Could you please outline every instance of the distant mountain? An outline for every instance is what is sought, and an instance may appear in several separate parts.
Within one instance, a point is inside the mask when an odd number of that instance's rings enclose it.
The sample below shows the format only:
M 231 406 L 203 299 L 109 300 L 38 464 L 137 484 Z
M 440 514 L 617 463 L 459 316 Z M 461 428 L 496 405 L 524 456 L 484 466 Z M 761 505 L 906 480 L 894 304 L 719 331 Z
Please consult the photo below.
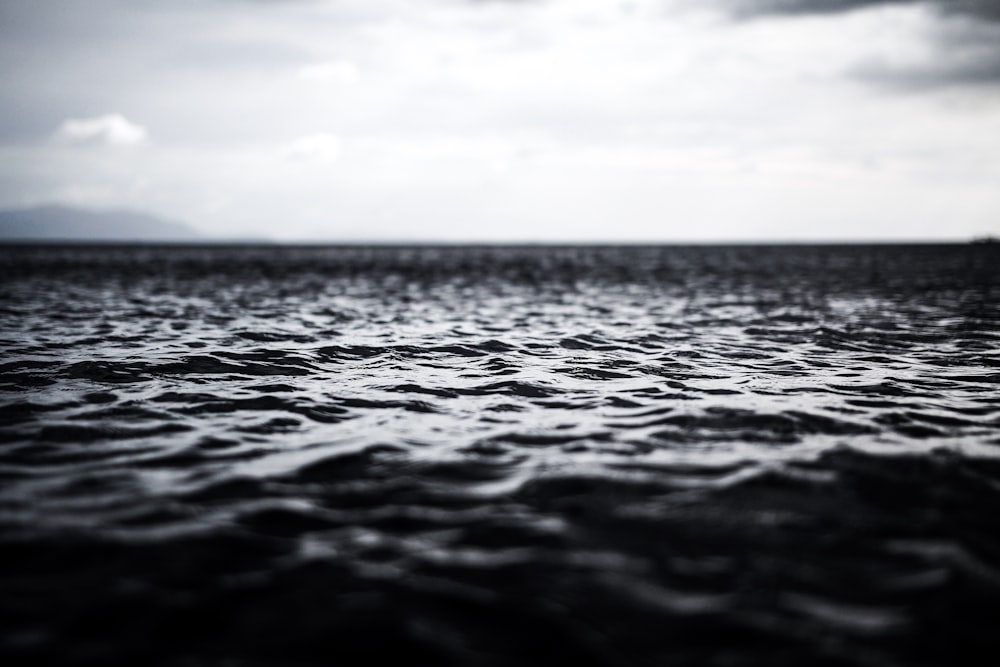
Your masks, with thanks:
M 50 205 L 21 209 L 0 210 L 0 241 L 194 241 L 203 240 L 199 232 L 182 223 L 166 220 L 142 213 L 123 210 L 88 210 L 56 205 Z

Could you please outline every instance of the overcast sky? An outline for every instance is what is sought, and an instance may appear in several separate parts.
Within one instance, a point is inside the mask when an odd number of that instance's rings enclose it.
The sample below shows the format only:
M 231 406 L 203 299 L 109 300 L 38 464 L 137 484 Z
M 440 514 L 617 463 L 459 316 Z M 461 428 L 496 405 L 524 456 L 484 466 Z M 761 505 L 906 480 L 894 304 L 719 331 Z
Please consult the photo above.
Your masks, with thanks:
M 209 234 L 336 240 L 674 241 L 964 238 L 1000 232 L 1000 0 L 89 0 L 0 0 L 0 208 L 50 203 L 138 209 L 188 222 Z

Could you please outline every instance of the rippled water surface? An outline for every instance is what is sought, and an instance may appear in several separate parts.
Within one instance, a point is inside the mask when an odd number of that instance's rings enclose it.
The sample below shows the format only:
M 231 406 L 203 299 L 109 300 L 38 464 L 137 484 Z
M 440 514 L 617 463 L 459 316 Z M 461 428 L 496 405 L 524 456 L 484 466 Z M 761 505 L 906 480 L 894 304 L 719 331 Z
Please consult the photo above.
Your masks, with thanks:
M 242 248 L 10 247 L 0 250 L 0 656 L 17 662 L 82 665 L 442 665 L 987 665 L 1000 649 L 1000 250 L 987 246 L 623 248 Z

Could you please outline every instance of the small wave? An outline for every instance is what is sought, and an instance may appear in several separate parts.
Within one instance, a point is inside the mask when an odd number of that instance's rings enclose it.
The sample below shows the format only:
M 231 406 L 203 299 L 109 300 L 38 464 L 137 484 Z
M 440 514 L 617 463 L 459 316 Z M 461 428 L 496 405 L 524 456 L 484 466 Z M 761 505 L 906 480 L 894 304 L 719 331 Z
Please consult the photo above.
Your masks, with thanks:
M 35 248 L 2 248 L 5 283 L 0 308 L 0 546 L 6 564 L 0 578 L 0 659 L 12 664 L 288 665 L 406 663 L 421 665 L 971 665 L 996 651 L 1000 610 L 1000 410 L 996 398 L 1000 277 L 995 249 L 957 247 L 645 247 Z

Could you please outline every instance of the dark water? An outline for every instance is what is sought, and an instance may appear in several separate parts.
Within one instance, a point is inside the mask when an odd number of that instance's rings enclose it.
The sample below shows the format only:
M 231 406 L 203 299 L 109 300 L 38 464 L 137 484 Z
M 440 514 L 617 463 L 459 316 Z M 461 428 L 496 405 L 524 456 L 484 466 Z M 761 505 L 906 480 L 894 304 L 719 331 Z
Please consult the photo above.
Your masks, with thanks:
M 8 248 L 0 250 L 3 284 L 0 312 L 0 657 L 7 664 L 226 666 L 290 665 L 992 665 L 1000 646 L 1000 250 L 987 246 L 720 248 Z

